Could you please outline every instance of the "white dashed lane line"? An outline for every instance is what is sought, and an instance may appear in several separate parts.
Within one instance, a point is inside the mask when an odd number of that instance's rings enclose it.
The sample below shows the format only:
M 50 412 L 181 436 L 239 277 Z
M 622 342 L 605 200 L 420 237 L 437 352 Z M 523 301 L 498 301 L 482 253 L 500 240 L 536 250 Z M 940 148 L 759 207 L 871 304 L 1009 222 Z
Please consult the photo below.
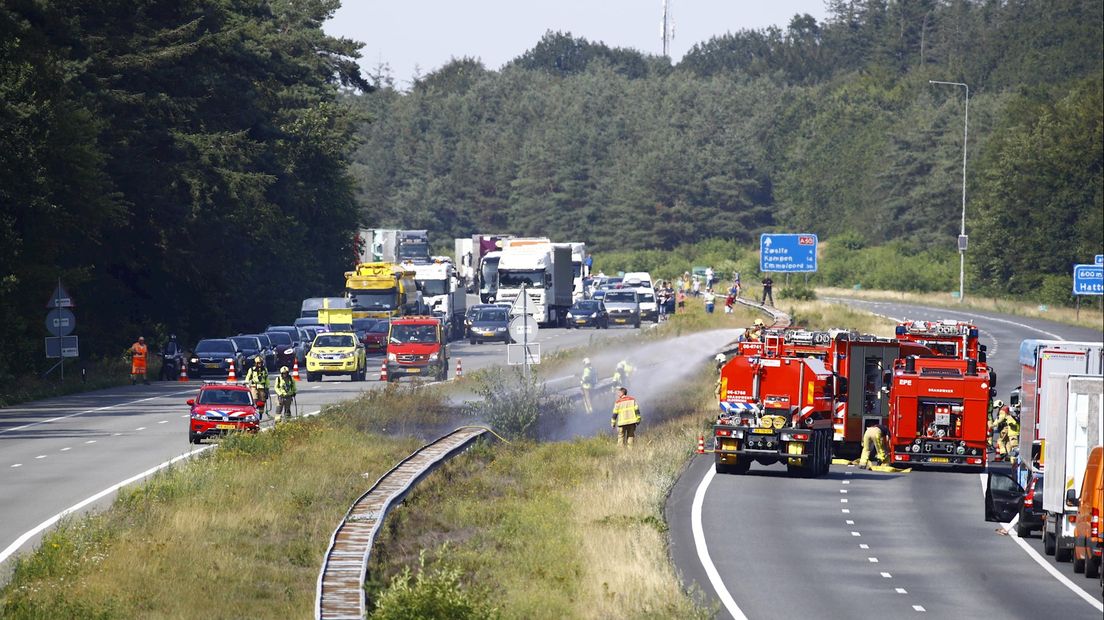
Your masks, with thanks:
M 138 428 L 134 430 L 138 431 L 141 431 L 146 430 L 146 427 L 138 427 Z
M 17 468 L 22 466 L 22 463 L 11 464 L 11 468 Z
M 912 605 L 913 609 L 918 612 L 926 612 L 926 609 L 921 605 Z
M 851 531 L 851 535 L 854 537 L 860 537 L 861 535 L 861 533 L 857 531 Z
M 34 458 L 38 459 L 42 459 L 47 458 L 47 455 L 39 455 Z
M 907 590 L 904 588 L 897 588 L 895 589 L 898 594 L 907 594 Z
M 65 447 L 60 450 L 60 451 L 64 452 L 73 449 L 70 447 Z
M 879 561 L 877 557 L 868 557 L 868 562 L 873 563 L 879 563 Z
M 84 443 L 86 444 L 92 444 L 96 443 L 97 440 L 89 440 Z
M 859 544 L 859 548 L 863 550 L 869 550 L 869 545 L 867 544 Z
M 161 420 L 163 421 L 159 421 L 158 424 L 164 424 L 168 423 L 168 420 Z
M 881 572 L 880 574 L 882 578 L 891 579 L 892 577 L 891 573 L 887 572 Z

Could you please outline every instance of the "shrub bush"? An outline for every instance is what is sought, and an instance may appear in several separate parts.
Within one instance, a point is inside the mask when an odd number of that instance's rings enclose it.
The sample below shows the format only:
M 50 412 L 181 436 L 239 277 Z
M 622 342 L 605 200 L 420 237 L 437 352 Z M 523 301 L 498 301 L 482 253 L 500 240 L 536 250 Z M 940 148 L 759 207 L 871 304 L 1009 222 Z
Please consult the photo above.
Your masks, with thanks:
M 479 375 L 477 386 L 474 391 L 479 398 L 464 407 L 468 415 L 479 418 L 499 433 L 510 438 L 535 438 L 539 420 L 544 418 L 565 416 L 570 410 L 570 403 L 566 397 L 552 394 L 535 372 L 526 377 L 520 368 L 506 370 L 489 370 Z
M 811 301 L 816 300 L 817 296 L 814 290 L 803 286 L 793 286 L 793 287 L 782 289 L 778 295 L 780 299 L 784 299 L 806 301 Z
M 419 557 L 418 575 L 413 576 L 407 566 L 382 593 L 377 600 L 375 609 L 369 617 L 373 620 L 406 620 L 412 618 L 451 620 L 480 619 L 497 618 L 499 614 L 483 598 L 465 590 L 461 582 L 461 571 L 456 567 L 440 564 L 428 569 L 425 565 L 425 551 Z

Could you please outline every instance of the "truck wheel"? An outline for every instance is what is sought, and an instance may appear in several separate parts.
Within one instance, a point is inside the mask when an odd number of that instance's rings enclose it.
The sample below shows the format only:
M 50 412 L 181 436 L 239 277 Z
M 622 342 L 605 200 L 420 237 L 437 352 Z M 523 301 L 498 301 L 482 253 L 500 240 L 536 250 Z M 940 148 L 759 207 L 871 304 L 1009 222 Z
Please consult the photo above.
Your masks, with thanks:
M 1045 522 L 1044 522 L 1042 534 L 1045 555 L 1056 555 L 1056 544 L 1055 537 L 1047 531 Z
M 1073 572 L 1077 574 L 1085 573 L 1086 569 L 1086 559 L 1077 559 L 1076 553 L 1073 553 L 1072 556 Z
M 1095 578 L 1099 576 L 1100 570 L 1100 561 L 1090 556 L 1085 559 L 1085 576 L 1091 578 Z
M 1059 562 L 1070 562 L 1073 558 L 1072 548 L 1062 547 L 1057 543 L 1061 542 L 1056 540 L 1055 560 Z
M 831 438 L 825 430 L 820 433 L 821 455 L 821 463 L 820 476 L 827 476 L 830 472 L 832 462 L 831 445 Z

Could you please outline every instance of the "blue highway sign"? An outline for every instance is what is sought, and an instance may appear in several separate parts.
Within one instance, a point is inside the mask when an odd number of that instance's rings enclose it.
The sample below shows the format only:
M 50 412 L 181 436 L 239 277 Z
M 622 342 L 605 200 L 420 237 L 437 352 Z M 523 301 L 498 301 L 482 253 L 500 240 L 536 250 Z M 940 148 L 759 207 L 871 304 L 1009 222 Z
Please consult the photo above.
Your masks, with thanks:
M 816 234 L 762 234 L 760 249 L 760 272 L 817 272 L 817 254 L 818 240 Z
M 1100 265 L 1104 265 L 1104 254 L 1097 254 L 1099 255 L 1095 255 L 1095 257 L 1094 264 L 1100 266 Z
M 1104 266 L 1098 265 L 1083 265 L 1074 265 L 1073 280 L 1073 295 L 1104 295 Z

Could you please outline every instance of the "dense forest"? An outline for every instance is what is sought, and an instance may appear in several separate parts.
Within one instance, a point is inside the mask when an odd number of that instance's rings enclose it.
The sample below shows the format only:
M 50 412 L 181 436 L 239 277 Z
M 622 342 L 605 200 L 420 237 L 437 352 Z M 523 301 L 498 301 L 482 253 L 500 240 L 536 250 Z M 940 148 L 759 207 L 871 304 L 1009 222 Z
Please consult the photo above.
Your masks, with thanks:
M 348 265 L 357 214 L 347 163 L 355 128 L 353 112 L 337 98 L 342 85 L 370 91 L 356 67 L 359 44 L 326 36 L 320 27 L 338 6 L 337 0 L 113 0 L 6 0 L 0 4 L 0 343 L 0 378 L 42 366 L 45 306 L 59 276 L 73 296 L 82 353 L 117 356 L 141 333 L 155 343 L 174 330 L 186 339 L 260 329 L 278 316 L 294 316 L 300 300 L 326 281 L 337 282 Z
M 816 231 L 835 252 L 874 251 L 878 264 L 915 258 L 953 266 L 961 206 L 963 90 L 928 84 L 929 79 L 970 84 L 968 178 L 969 278 L 988 293 L 1068 298 L 1070 265 L 1100 253 L 1104 231 L 1102 76 L 1104 0 L 829 0 L 826 20 L 796 15 L 784 29 L 740 30 L 697 44 L 680 62 L 552 32 L 498 71 L 464 57 L 399 88 L 383 68 L 363 78 L 356 64 L 360 43 L 326 36 L 322 28 L 339 0 L 4 0 L 0 5 L 0 340 L 0 381 L 33 368 L 41 370 L 44 305 L 59 276 L 75 298 L 83 355 L 117 355 L 140 331 L 153 340 L 175 331 L 186 340 L 255 329 L 293 314 L 300 298 L 337 289 L 351 256 L 351 233 L 358 225 L 428 228 L 439 242 L 475 232 L 509 232 L 588 241 L 596 251 L 671 250 L 717 238 L 751 247 L 760 231 Z M 915 288 L 943 286 L 930 277 Z
M 762 231 L 813 232 L 852 251 L 879 246 L 878 260 L 931 261 L 947 278 L 900 279 L 898 287 L 957 289 L 956 239 L 961 220 L 964 89 L 928 84 L 931 79 L 970 85 L 967 209 L 971 290 L 1069 302 L 1071 265 L 1100 253 L 1104 231 L 1102 181 L 1102 73 L 1104 5 L 1100 0 L 850 0 L 831 0 L 824 22 L 799 14 L 784 28 L 741 30 L 699 43 L 674 67 L 667 59 L 552 32 L 498 72 L 461 57 L 399 90 L 384 70 L 370 76 L 378 90 L 351 98 L 373 122 L 361 126 L 362 143 L 352 159 L 362 217 L 368 223 L 430 228 L 442 239 L 478 232 L 508 232 L 587 240 L 595 250 L 671 249 L 711 238 L 735 239 L 753 247 Z

